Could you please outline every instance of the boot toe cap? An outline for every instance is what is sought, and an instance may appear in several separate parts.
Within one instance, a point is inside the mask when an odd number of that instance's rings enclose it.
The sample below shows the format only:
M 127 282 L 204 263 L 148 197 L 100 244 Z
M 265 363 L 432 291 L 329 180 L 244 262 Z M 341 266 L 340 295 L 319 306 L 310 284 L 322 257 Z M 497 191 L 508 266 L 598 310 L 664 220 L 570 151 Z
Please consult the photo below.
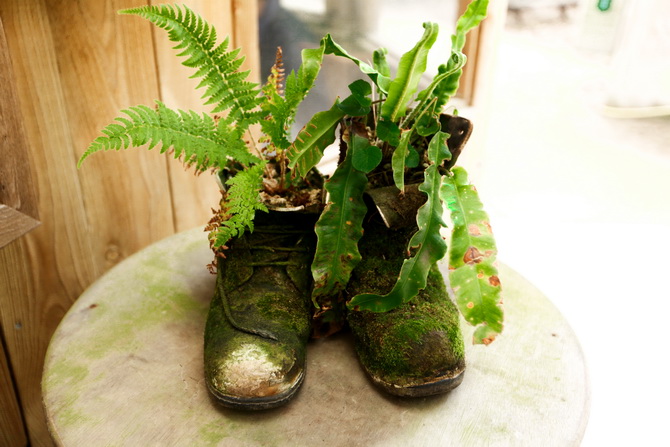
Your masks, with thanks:
M 280 405 L 291 398 L 297 390 L 304 377 L 304 369 L 295 357 L 283 355 L 279 358 L 272 355 L 272 350 L 260 343 L 246 343 L 240 345 L 226 356 L 210 366 L 207 383 L 212 394 L 223 404 L 231 407 L 240 408 L 257 409 L 272 408 Z

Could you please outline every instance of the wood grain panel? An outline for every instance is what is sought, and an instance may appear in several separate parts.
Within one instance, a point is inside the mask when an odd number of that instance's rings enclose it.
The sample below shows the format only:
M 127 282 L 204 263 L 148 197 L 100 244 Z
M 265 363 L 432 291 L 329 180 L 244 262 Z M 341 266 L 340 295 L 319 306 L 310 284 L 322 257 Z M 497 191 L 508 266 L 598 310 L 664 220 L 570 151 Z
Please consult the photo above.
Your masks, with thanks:
M 19 406 L 14 390 L 14 386 L 3 344 L 0 339 L 0 440 L 0 446 L 5 447 L 13 447 L 24 446 L 28 443 Z
M 252 71 L 249 79 L 254 82 L 262 82 L 259 76 L 260 68 L 260 53 L 258 50 L 258 20 L 250 20 L 250 18 L 257 18 L 259 13 L 259 8 L 257 0 L 232 0 L 233 38 L 236 47 L 241 47 L 246 57 L 245 61 L 241 68 Z
M 7 344 L 7 357 L 11 361 L 16 380 L 14 384 L 20 396 L 26 427 L 31 431 L 30 436 L 33 446 L 51 446 L 49 435 L 43 422 L 44 414 L 41 403 L 40 383 L 43 358 L 48 340 L 62 314 L 63 306 L 60 307 L 61 312 L 55 315 L 56 321 L 49 323 L 50 315 L 43 311 L 44 307 L 35 294 L 31 264 L 27 261 L 30 248 L 26 242 L 29 237 L 33 237 L 35 232 L 16 240 L 0 250 L 0 315 L 2 319 L 1 324 Z

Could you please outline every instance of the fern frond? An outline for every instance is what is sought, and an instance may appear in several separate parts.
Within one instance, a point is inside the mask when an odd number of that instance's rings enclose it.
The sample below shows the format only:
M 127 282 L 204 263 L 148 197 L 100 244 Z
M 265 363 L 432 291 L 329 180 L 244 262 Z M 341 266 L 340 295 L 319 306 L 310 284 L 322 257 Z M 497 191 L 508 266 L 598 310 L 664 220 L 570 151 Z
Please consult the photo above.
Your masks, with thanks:
M 269 75 L 266 87 L 270 89 L 270 91 L 276 92 L 279 96 L 283 96 L 284 92 L 285 71 L 284 67 L 283 58 L 283 51 L 281 47 L 277 47 L 275 58 L 275 63 L 271 69 L 271 74 Z
M 297 72 L 292 71 L 286 79 L 285 88 L 283 92 L 275 86 L 277 80 L 271 77 L 263 89 L 267 99 L 262 106 L 265 116 L 265 120 L 261 122 L 263 132 L 271 138 L 274 145 L 282 151 L 292 145 L 288 138 L 291 127 L 293 125 L 298 107 L 313 86 L 316 78 L 320 70 L 326 45 L 322 42 L 320 48 L 302 50 L 302 62 Z
M 214 106 L 212 113 L 227 111 L 232 118 L 246 127 L 258 121 L 258 114 L 252 113 L 260 104 L 258 84 L 246 81 L 249 71 L 238 71 L 245 58 L 239 56 L 239 48 L 228 52 L 229 38 L 217 45 L 216 31 L 211 25 L 186 6 L 158 5 L 160 6 L 146 6 L 119 11 L 123 14 L 133 14 L 144 18 L 167 31 L 169 39 L 178 44 L 173 48 L 181 51 L 177 56 L 188 57 L 181 64 L 198 69 L 192 77 L 203 79 L 197 88 L 205 88 L 205 93 L 202 98 L 207 100 L 205 104 Z
M 253 231 L 253 221 L 256 210 L 267 211 L 266 207 L 261 201 L 259 193 L 261 189 L 264 164 L 261 163 L 238 173 L 226 181 L 228 189 L 225 193 L 221 205 L 218 222 L 212 226 L 209 236 L 210 244 L 215 251 L 220 250 L 232 238 L 242 234 L 247 229 Z
M 199 172 L 212 168 L 222 168 L 226 166 L 229 157 L 244 165 L 258 162 L 257 158 L 250 154 L 243 139 L 245 131 L 223 120 L 217 124 L 215 119 L 206 114 L 200 115 L 194 111 L 171 110 L 158 100 L 156 110 L 143 105 L 131 107 L 122 111 L 127 117 L 116 117 L 116 123 L 110 124 L 102 130 L 103 135 L 94 140 L 79 160 L 78 167 L 91 154 L 100 151 L 127 149 L 148 144 L 148 149 L 161 145 L 160 153 L 172 150 L 175 158 L 182 158 L 187 165 L 191 165 Z
M 269 141 L 274 150 L 274 148 L 284 149 L 290 145 L 288 139 L 291 111 L 283 97 L 284 91 L 284 83 L 285 77 L 283 65 L 283 55 L 281 47 L 277 47 L 275 62 L 266 83 L 263 87 L 263 92 L 265 99 L 262 108 L 264 115 L 264 119 L 261 123 L 261 128 L 265 135 L 264 140 Z

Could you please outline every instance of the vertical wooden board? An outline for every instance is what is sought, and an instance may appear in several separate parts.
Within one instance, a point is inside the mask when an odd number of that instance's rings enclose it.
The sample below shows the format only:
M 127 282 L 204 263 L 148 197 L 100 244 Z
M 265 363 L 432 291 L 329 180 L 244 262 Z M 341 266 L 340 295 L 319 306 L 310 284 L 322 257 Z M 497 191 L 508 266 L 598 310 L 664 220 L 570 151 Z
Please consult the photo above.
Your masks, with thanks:
M 48 291 L 40 283 L 40 275 L 35 273 L 36 263 L 29 262 L 30 254 L 37 247 L 28 243 L 28 239 L 39 240 L 34 235 L 45 227 L 42 227 L 32 233 L 14 241 L 0 250 L 0 321 L 7 344 L 7 356 L 15 373 L 15 384 L 22 403 L 23 414 L 31 446 L 49 446 L 53 445 L 45 423 L 40 386 L 43 363 L 48 341 L 71 302 L 58 290 Z M 45 281 L 45 287 L 54 286 L 53 282 Z
M 463 74 L 468 76 L 462 82 L 462 87 L 470 93 L 465 99 L 470 103 L 472 115 L 468 117 L 474 121 L 475 128 L 469 141 L 467 149 L 463 151 L 459 163 L 468 167 L 470 179 L 475 185 L 482 181 L 485 169 L 481 161 L 485 159 L 486 142 L 490 118 L 493 111 L 491 107 L 491 91 L 496 71 L 496 60 L 498 43 L 503 30 L 507 12 L 508 0 L 490 1 L 487 17 L 477 29 L 470 32 L 467 38 L 476 45 L 473 60 L 469 60 L 472 55 L 467 53 L 469 50 L 466 46 L 466 51 L 469 58 L 465 68 L 471 71 Z M 470 36 L 476 31 L 476 38 Z
M 246 55 L 246 58 L 242 68 L 246 70 L 251 70 L 250 80 L 254 82 L 261 82 L 259 75 L 260 71 L 260 59 L 258 29 L 258 19 L 259 9 L 257 0 L 232 0 L 232 11 L 234 30 L 234 43 L 236 47 L 241 47 Z
M 100 129 L 120 115 L 119 111 L 131 105 L 144 104 L 151 106 L 159 93 L 154 58 L 153 41 L 149 24 L 116 14 L 119 9 L 136 6 L 136 0 L 118 0 L 111 2 L 84 1 L 75 8 L 73 2 L 50 1 L 52 5 L 48 10 L 63 89 L 65 111 L 70 118 L 69 124 L 73 153 L 66 158 L 71 167 L 96 136 L 101 135 Z M 78 172 L 88 220 L 91 224 L 91 241 L 96 262 L 107 268 L 151 242 L 173 233 L 174 229 L 166 164 L 167 160 L 156 151 L 148 152 L 143 149 L 129 149 L 122 154 L 110 152 L 97 154 L 89 158 Z
M 174 232 L 165 158 L 155 153 L 102 154 L 92 157 L 83 170 L 77 172 L 75 163 L 87 144 L 131 97 L 138 102 L 147 102 L 158 96 L 150 26 L 120 20 L 115 10 L 135 5 L 132 1 L 99 2 L 92 0 L 73 2 L 49 0 L 7 0 L 0 3 L 0 10 L 13 60 L 21 110 L 34 167 L 39 212 L 44 225 L 0 252 L 0 308 L 9 354 L 16 377 L 32 446 L 52 445 L 46 428 L 41 400 L 40 384 L 43 359 L 50 337 L 64 313 L 84 289 L 108 267 L 153 241 Z
M 478 53 L 475 68 L 476 73 L 473 80 L 474 84 L 472 90 L 473 97 L 472 102 L 474 106 L 486 110 L 490 109 L 491 96 L 494 76 L 496 72 L 496 61 L 501 34 L 503 33 L 507 14 L 507 10 L 508 0 L 498 0 L 490 3 L 487 17 L 480 28 L 477 40 Z
M 136 5 L 134 1 L 119 0 L 104 2 L 85 0 L 74 2 L 51 0 L 5 0 L 0 3 L 0 17 L 5 25 L 11 54 L 15 57 L 14 76 L 17 81 L 20 106 L 33 163 L 40 216 L 44 226 L 0 250 L 0 317 L 6 332 L 7 346 L 16 376 L 31 444 L 35 446 L 52 445 L 44 420 L 39 384 L 44 355 L 49 339 L 60 319 L 84 288 L 107 268 L 143 246 L 174 231 L 170 191 L 182 188 L 181 182 L 169 183 L 165 156 L 136 150 L 125 154 L 97 154 L 88 160 L 83 170 L 76 171 L 75 162 L 101 128 L 116 116 L 120 108 L 139 103 L 149 103 L 159 97 L 150 23 L 116 16 L 115 10 Z
M 266 80 L 261 79 L 260 74 L 261 69 L 260 60 L 259 31 L 258 27 L 259 9 L 259 4 L 258 0 L 232 0 L 233 33 L 235 46 L 242 48 L 246 57 L 241 69 L 251 71 L 249 80 L 253 82 L 262 83 Z M 262 134 L 259 124 L 250 128 L 251 138 L 256 142 Z M 251 150 L 258 154 L 252 146 Z
M 72 165 L 72 156 L 63 157 L 61 150 L 71 147 L 53 41 L 46 13 L 46 5 L 42 2 L 31 2 L 30 8 L 24 1 L 0 2 L 0 12 L 6 31 L 14 68 L 24 125 L 34 165 L 34 176 L 38 193 L 38 208 L 44 223 L 40 228 L 4 248 L 0 254 L 1 277 L 0 304 L 7 345 L 24 409 L 24 414 L 32 445 L 51 445 L 41 404 L 40 380 L 44 355 L 51 335 L 76 296 L 84 289 L 86 283 L 103 272 L 93 264 L 91 247 L 86 235 L 86 220 L 82 212 L 84 203 L 81 192 L 71 180 L 77 177 Z
M 0 410 L 0 442 L 0 446 L 23 446 L 27 445 L 27 441 L 22 418 L 16 396 L 5 351 L 0 341 Z
M 461 98 L 465 101 L 467 105 L 472 105 L 475 85 L 475 80 L 477 72 L 477 61 L 479 54 L 479 37 L 481 28 L 486 26 L 486 19 L 480 26 L 468 32 L 463 52 L 467 57 L 467 63 L 463 68 L 463 72 L 459 84 L 459 88 L 455 96 Z M 459 0 L 457 8 L 457 17 L 463 16 L 471 0 Z
M 169 160 L 168 165 L 171 185 L 175 227 L 177 231 L 182 231 L 198 226 L 204 227 L 210 218 L 212 208 L 217 208 L 220 196 L 215 180 L 209 171 L 195 177 L 193 170 L 188 170 L 177 160 Z M 211 106 L 204 106 L 202 98 L 204 90 L 196 90 L 199 80 L 189 78 L 196 70 L 181 65 L 182 58 L 177 58 L 177 52 L 172 48 L 175 44 L 169 41 L 166 31 L 152 25 L 154 36 L 157 68 L 160 82 L 160 100 L 170 107 L 205 112 L 211 110 Z M 190 0 L 180 3 L 187 6 L 216 28 L 219 42 L 233 33 L 231 0 L 212 2 L 204 0 Z M 162 1 L 153 0 L 152 4 L 162 4 Z M 233 48 L 233 41 L 231 37 L 231 43 L 229 48 Z M 144 20 L 139 17 L 133 20 Z
M 472 30 L 467 34 L 467 39 L 464 47 L 463 52 L 467 57 L 467 62 L 463 69 L 463 73 L 460 80 L 459 88 L 457 92 L 457 96 L 465 100 L 468 105 L 472 105 L 474 101 L 475 88 L 478 71 L 477 63 L 480 55 L 479 41 L 480 33 L 480 28 Z

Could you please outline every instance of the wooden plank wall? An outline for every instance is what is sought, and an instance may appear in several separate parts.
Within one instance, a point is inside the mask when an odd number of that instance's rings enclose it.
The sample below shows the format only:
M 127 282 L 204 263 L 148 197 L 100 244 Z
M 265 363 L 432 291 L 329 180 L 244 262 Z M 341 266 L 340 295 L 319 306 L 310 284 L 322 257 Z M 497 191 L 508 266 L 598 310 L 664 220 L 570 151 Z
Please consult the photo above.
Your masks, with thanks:
M 144 19 L 117 15 L 114 11 L 138 5 L 138 0 L 1 0 L 0 11 L 13 64 L 19 107 L 25 130 L 41 226 L 0 249 L 0 323 L 31 446 L 53 445 L 46 427 L 40 389 L 43 360 L 50 337 L 67 310 L 84 289 L 108 269 L 144 246 L 178 231 L 204 224 L 217 200 L 216 189 L 205 175 L 197 179 L 155 151 L 131 150 L 124 154 L 108 153 L 93 155 L 79 171 L 75 162 L 104 125 L 111 121 L 122 107 L 152 103 L 156 98 L 183 108 L 196 108 L 200 95 L 192 91 L 163 34 L 154 32 Z M 183 1 L 216 25 L 220 36 L 230 33 L 234 46 L 244 45 L 245 53 L 252 55 L 246 62 L 249 68 L 257 68 L 257 8 L 255 0 Z M 18 437 L 6 445 L 25 445 Z

